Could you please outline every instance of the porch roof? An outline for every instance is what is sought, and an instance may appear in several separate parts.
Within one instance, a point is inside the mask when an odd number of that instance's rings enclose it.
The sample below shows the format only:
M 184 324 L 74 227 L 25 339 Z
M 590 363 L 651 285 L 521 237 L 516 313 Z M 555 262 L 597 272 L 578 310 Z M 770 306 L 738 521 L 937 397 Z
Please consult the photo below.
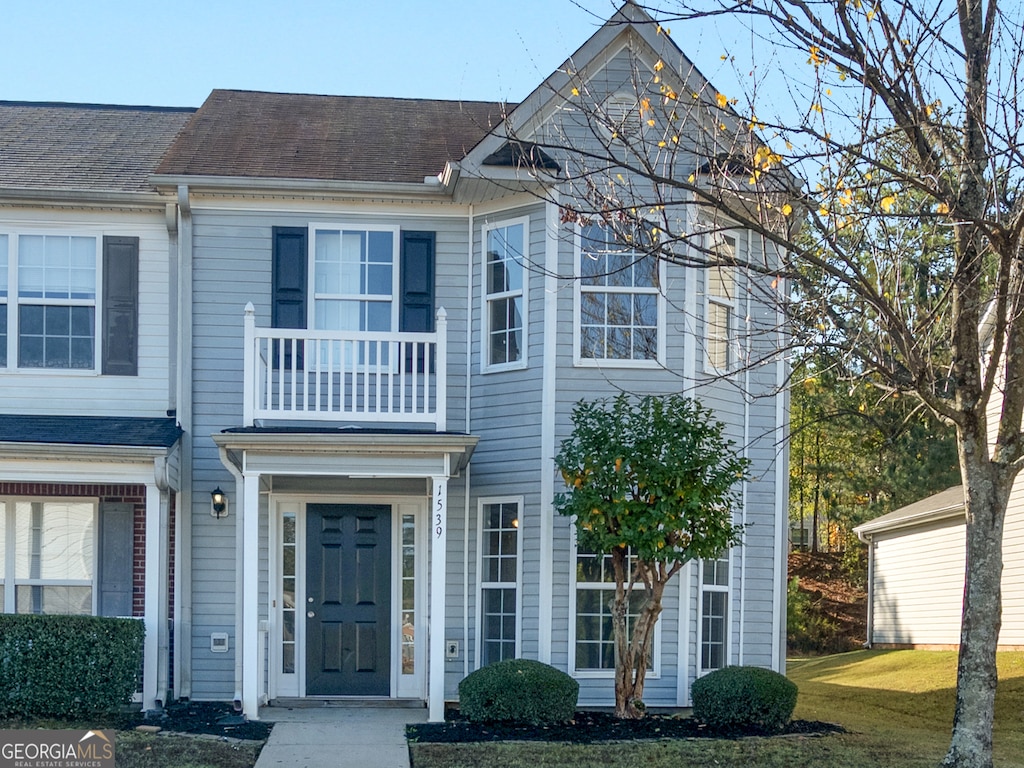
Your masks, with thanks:
M 479 436 L 450 432 L 433 432 L 393 429 L 365 429 L 348 427 L 303 426 L 297 427 L 285 426 L 257 427 L 232 428 L 212 435 L 214 442 L 227 453 L 232 462 L 241 469 L 241 453 L 246 452 L 266 455 L 291 456 L 345 456 L 400 460 L 404 457 L 425 457 L 448 455 L 451 459 L 451 471 L 454 475 L 465 468 L 479 440 Z
M 77 416 L 0 414 L 0 443 L 16 443 L 170 449 L 177 443 L 182 431 L 173 418 Z

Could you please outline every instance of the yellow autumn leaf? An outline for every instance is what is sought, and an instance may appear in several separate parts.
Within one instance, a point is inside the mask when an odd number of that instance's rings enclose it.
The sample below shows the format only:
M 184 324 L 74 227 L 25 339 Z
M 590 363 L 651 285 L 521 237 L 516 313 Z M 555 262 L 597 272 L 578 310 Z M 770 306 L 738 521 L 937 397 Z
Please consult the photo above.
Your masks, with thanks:
M 578 97 L 579 95 L 579 90 L 575 87 L 574 86 L 571 90 L 571 94 Z
M 783 215 L 788 216 L 792 214 L 792 206 L 787 203 L 782 206 L 781 210 Z
M 655 64 L 654 67 L 655 72 L 659 72 L 663 69 L 665 65 L 663 61 L 659 59 Z
M 663 140 L 658 142 L 658 147 L 663 148 L 667 146 L 666 142 Z
M 938 204 L 936 211 L 939 214 L 948 214 L 950 210 L 948 204 L 943 202 Z
M 882 210 L 886 213 L 890 213 L 896 201 L 896 197 L 893 195 L 887 195 L 881 199 L 880 203 Z
M 722 122 L 719 126 L 719 128 L 721 131 L 725 131 L 727 130 L 727 126 L 723 123 Z
M 725 95 L 721 93 L 717 93 L 716 98 L 717 103 L 720 108 L 725 108 L 728 103 L 728 99 Z
M 695 174 L 690 174 L 688 178 L 688 182 L 692 184 L 693 183 L 695 182 Z

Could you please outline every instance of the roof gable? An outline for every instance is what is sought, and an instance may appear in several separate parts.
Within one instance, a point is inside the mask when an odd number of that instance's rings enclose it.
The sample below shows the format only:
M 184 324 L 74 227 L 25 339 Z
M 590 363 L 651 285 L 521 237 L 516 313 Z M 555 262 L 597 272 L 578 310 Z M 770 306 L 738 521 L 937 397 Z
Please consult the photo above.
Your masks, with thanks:
M 494 102 L 478 102 L 289 94 L 226 90 L 214 90 L 194 116 L 157 169 L 158 175 L 176 175 L 410 183 L 422 183 L 425 177 L 439 175 L 448 161 L 459 159 L 503 118 L 507 106 Z
M 195 110 L 190 108 L 168 108 L 56 103 L 0 102 L 0 187 L 11 189 L 35 189 L 107 192 L 152 192 L 148 178 L 158 164 L 164 152 Z

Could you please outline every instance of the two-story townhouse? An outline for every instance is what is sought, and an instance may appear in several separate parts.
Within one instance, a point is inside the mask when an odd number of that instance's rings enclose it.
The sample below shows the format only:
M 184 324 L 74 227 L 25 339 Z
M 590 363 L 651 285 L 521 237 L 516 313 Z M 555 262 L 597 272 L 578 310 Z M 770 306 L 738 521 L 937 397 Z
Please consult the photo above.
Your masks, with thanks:
M 150 709 L 167 699 L 172 648 L 167 621 L 173 609 L 173 548 L 180 431 L 174 416 L 175 282 L 177 252 L 174 201 L 155 192 L 147 178 L 194 109 L 0 102 L 0 612 L 138 616 L 146 625 L 142 701 Z
M 180 292 L 178 417 L 183 430 L 176 611 L 180 653 L 175 668 L 175 693 L 198 699 L 233 699 L 252 718 L 268 700 L 358 697 L 426 701 L 435 720 L 465 674 L 489 662 L 518 655 L 549 662 L 580 679 L 582 704 L 611 704 L 613 659 L 607 570 L 599 558 L 576 549 L 570 522 L 553 514 L 553 499 L 560 486 L 552 463 L 576 400 L 617 394 L 687 392 L 713 408 L 754 466 L 736 521 L 747 525 L 743 545 L 711 562 L 689 564 L 666 595 L 645 696 L 649 705 L 686 705 L 694 677 L 733 662 L 783 669 L 786 505 L 784 363 L 745 364 L 763 358 L 778 319 L 742 270 L 704 270 L 634 254 L 598 226 L 563 222 L 558 196 L 568 194 L 557 152 L 524 169 L 521 142 L 506 139 L 509 125 L 520 139 L 572 117 L 566 71 L 586 73 L 590 94 L 611 99 L 630 92 L 637 63 L 701 92 L 708 87 L 673 43 L 636 5 L 628 4 L 515 110 L 502 104 L 215 91 L 192 117 L 150 181 L 176 201 Z M 731 249 L 738 261 L 767 258 L 754 236 L 738 228 L 707 246 Z M 580 133 L 580 146 L 603 137 Z

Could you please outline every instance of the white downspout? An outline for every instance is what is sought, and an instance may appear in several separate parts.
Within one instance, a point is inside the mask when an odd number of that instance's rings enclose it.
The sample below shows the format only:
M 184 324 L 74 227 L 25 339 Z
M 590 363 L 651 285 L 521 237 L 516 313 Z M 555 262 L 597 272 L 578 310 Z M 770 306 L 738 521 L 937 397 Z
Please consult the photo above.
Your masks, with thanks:
M 191 698 L 192 624 L 192 550 L 191 539 L 193 455 L 192 436 L 192 259 L 193 255 L 192 214 L 188 186 L 181 184 L 178 188 L 178 208 L 177 343 L 173 353 L 176 359 L 176 416 L 183 433 L 181 440 L 180 488 L 175 514 L 174 650 L 174 691 L 177 698 Z
M 473 299 L 474 233 L 475 219 L 474 206 L 470 203 L 468 215 L 467 276 L 467 305 L 465 351 L 466 364 L 465 375 L 465 402 L 464 427 L 466 434 L 471 434 L 472 348 L 473 327 L 472 325 Z M 464 495 L 463 585 L 463 678 L 469 674 L 470 624 L 469 600 L 470 590 L 470 533 L 471 511 L 470 495 L 471 483 L 471 465 L 467 464 L 463 471 Z

